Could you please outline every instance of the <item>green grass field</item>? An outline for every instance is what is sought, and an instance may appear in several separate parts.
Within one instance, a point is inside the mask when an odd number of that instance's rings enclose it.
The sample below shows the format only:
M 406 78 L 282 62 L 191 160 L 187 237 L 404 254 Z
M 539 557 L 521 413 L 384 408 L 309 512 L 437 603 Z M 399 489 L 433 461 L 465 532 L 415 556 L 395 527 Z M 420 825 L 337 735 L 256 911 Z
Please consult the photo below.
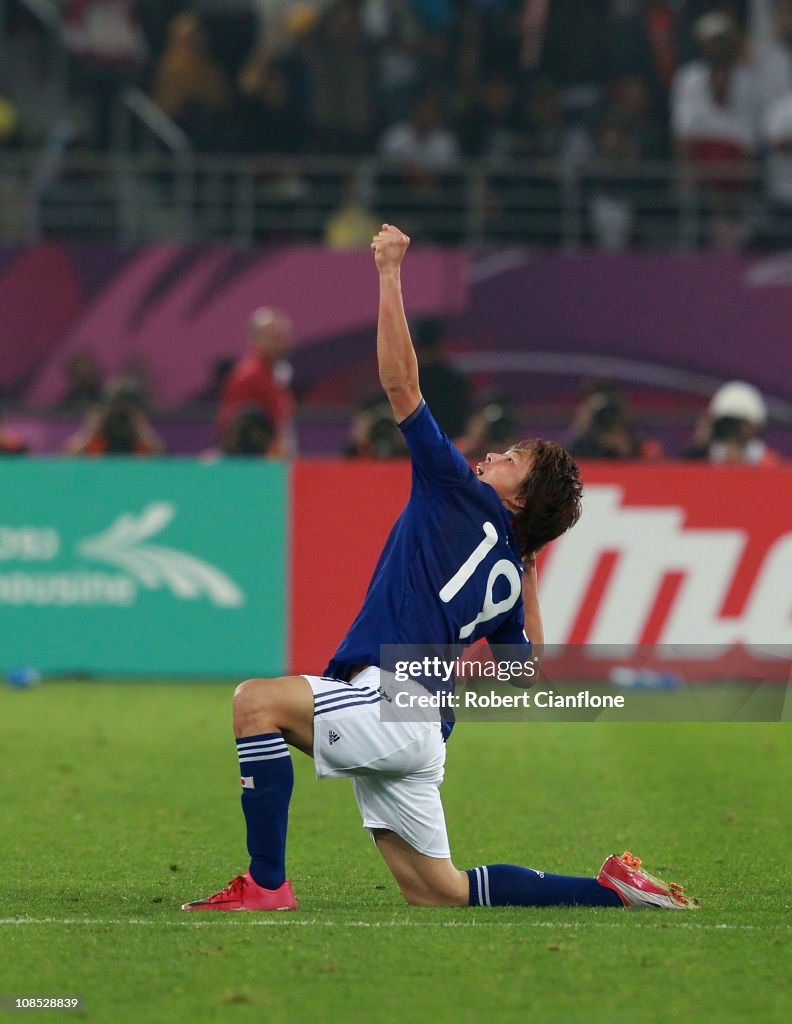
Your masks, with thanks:
M 581 909 L 420 910 L 406 907 L 359 822 L 350 786 L 342 781 L 315 782 L 310 761 L 295 753 L 297 779 L 291 817 L 289 869 L 301 905 L 296 915 L 184 915 L 178 905 L 216 890 L 246 866 L 236 760 L 230 730 L 230 685 L 58 683 L 23 692 L 0 690 L 0 821 L 3 853 L 0 862 L 0 995 L 82 995 L 86 1007 L 71 1016 L 95 1022 L 289 1022 L 586 1022 L 781 1022 L 792 1014 L 791 822 L 792 730 L 788 724 L 617 724 L 587 723 L 464 724 L 451 738 L 444 798 L 457 866 L 506 861 L 573 874 L 594 874 L 606 854 L 630 848 L 653 870 L 701 898 L 702 910 L 687 914 Z

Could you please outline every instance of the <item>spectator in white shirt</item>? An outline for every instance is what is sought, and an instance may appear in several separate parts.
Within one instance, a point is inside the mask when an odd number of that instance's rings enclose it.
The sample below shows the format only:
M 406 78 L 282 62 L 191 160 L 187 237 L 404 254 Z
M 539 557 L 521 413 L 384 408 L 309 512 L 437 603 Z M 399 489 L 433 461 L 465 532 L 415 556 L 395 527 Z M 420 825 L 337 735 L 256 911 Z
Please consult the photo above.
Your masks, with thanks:
M 703 58 L 683 65 L 674 76 L 672 95 L 672 130 L 676 151 L 682 158 L 701 161 L 749 158 L 755 151 L 758 133 L 758 89 L 754 72 L 740 59 L 741 39 L 738 27 L 729 15 L 721 12 L 710 12 L 695 23 L 695 35 Z
M 671 127 L 675 151 L 688 173 L 686 187 L 697 188 L 711 219 L 709 223 L 710 240 L 719 248 L 738 248 L 746 242 L 749 232 L 750 181 L 759 139 L 760 107 L 758 85 L 754 71 L 741 60 L 742 38 L 736 22 L 725 12 L 712 12 L 700 18 L 694 25 L 695 37 L 703 58 L 685 64 L 677 72 L 673 81 Z

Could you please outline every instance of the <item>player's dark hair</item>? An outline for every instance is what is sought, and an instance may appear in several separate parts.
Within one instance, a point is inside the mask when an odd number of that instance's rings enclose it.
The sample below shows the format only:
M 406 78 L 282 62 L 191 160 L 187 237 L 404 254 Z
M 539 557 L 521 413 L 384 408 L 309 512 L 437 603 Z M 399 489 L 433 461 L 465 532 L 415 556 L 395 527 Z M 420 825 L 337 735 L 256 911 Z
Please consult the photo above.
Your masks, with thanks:
M 542 547 L 574 526 L 581 514 L 582 488 L 578 466 L 566 450 L 556 443 L 542 440 L 531 440 L 518 443 L 511 448 L 528 452 L 533 456 L 532 467 L 517 493 L 517 500 L 524 504 L 524 509 L 515 516 L 514 527 L 522 557 L 532 558 Z

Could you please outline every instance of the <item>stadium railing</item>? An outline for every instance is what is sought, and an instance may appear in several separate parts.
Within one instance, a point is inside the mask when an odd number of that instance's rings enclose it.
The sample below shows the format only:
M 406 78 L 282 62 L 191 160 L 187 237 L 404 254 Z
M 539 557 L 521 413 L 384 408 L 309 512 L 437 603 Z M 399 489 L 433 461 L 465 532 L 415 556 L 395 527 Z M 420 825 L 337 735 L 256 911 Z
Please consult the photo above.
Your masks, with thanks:
M 0 221 L 0 241 L 24 243 L 52 235 L 134 243 L 173 239 L 189 242 L 229 241 L 239 245 L 323 239 L 328 219 L 351 197 L 364 197 L 366 206 L 429 241 L 470 245 L 525 246 L 554 249 L 697 249 L 714 243 L 737 249 L 748 242 L 776 244 L 792 241 L 791 225 L 774 216 L 764 194 L 762 169 L 722 163 L 693 171 L 671 162 L 613 163 L 596 159 L 570 166 L 561 162 L 518 162 L 494 165 L 483 161 L 465 161 L 427 186 L 413 187 L 403 173 L 380 160 L 316 156 L 207 155 L 195 153 L 180 130 L 163 118 L 141 92 L 125 96 L 114 153 L 71 150 L 68 138 L 44 151 L 13 151 L 5 153 L 0 178 L 4 214 Z

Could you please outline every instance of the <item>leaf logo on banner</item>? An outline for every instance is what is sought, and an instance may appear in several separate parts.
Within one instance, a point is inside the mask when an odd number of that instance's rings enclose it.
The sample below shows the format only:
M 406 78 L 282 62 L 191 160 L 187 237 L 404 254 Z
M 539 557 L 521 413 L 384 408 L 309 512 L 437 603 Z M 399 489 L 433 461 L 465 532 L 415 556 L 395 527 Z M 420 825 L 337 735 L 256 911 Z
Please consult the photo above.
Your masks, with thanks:
M 205 595 L 217 606 L 237 607 L 244 603 L 244 594 L 230 578 L 217 568 L 194 556 L 175 549 L 147 543 L 148 539 L 162 531 L 173 519 L 177 511 L 172 503 L 160 502 L 147 505 L 139 516 L 123 514 L 101 534 L 87 539 L 80 544 L 79 553 L 89 558 L 114 565 L 127 571 L 149 590 L 167 587 L 178 597 L 184 599 L 196 599 Z

